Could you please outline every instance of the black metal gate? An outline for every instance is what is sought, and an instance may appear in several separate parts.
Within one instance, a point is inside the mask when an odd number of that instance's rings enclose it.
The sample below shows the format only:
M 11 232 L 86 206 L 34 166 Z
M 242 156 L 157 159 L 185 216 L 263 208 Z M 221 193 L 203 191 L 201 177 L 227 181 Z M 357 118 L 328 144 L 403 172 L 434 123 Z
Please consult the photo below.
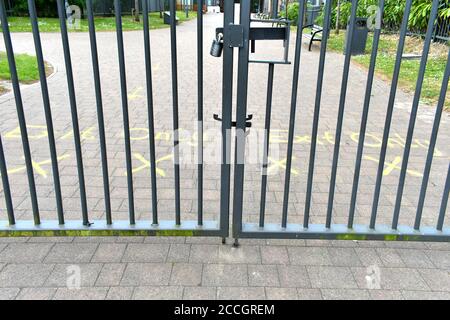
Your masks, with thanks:
M 446 97 L 450 70 L 450 50 L 433 126 L 415 219 L 408 225 L 399 225 L 399 218 L 414 131 L 426 66 L 439 6 L 439 0 L 434 0 L 423 50 L 404 151 L 391 226 L 377 224 L 377 217 L 383 173 L 395 99 L 412 1 L 407 0 L 400 36 L 384 130 L 370 221 L 365 225 L 354 224 L 356 204 L 367 123 L 379 43 L 381 32 L 381 24 L 376 27 L 375 31 L 361 124 L 356 163 L 347 224 L 338 224 L 332 223 L 338 165 L 351 59 L 351 45 L 346 46 L 345 59 L 341 85 L 339 108 L 337 119 L 326 219 L 323 224 L 311 224 L 310 219 L 312 195 L 320 109 L 328 38 L 329 38 L 332 1 L 327 1 L 325 7 L 324 26 L 320 56 L 313 124 L 305 206 L 303 224 L 288 224 L 289 200 L 292 167 L 294 135 L 300 72 L 302 34 L 306 1 L 300 1 L 293 73 L 291 107 L 289 118 L 289 131 L 283 202 L 280 223 L 265 223 L 267 178 L 267 159 L 269 151 L 268 137 L 270 132 L 274 67 L 279 61 L 249 61 L 249 54 L 254 48 L 253 42 L 260 30 L 251 27 L 252 22 L 262 22 L 251 20 L 251 6 L 249 2 L 241 0 L 240 25 L 238 30 L 225 27 L 225 45 L 228 37 L 233 38 L 237 32 L 242 32 L 243 41 L 239 46 L 238 76 L 236 122 L 238 131 L 245 132 L 247 115 L 248 71 L 250 63 L 266 63 L 269 69 L 268 94 L 265 125 L 266 135 L 262 175 L 260 213 L 259 223 L 243 223 L 243 204 L 246 142 L 245 134 L 236 134 L 236 155 L 234 169 L 233 236 L 236 240 L 240 238 L 263 238 L 379 240 L 424 241 L 449 241 L 450 230 L 443 225 L 449 194 L 450 180 L 450 165 L 440 209 L 436 214 L 439 218 L 436 226 L 423 226 L 421 222 L 430 171 L 440 122 Z M 353 0 L 350 20 L 347 35 L 348 39 L 353 39 L 357 14 L 358 0 Z M 233 24 L 233 3 L 225 2 L 225 26 Z M 224 118 L 230 119 L 231 111 L 224 102 Z M 224 53 L 224 60 L 232 58 L 232 49 L 228 48 Z M 379 15 L 384 12 L 385 1 L 381 0 L 379 4 Z M 264 39 L 273 39 L 266 30 Z
M 252 1 L 241 1 L 239 24 L 235 12 L 235 0 L 224 1 L 224 25 L 216 31 L 223 48 L 222 118 L 215 117 L 221 121 L 222 145 L 220 196 L 220 215 L 216 221 L 205 221 L 203 206 L 203 129 L 204 102 L 203 81 L 203 0 L 198 0 L 197 39 L 198 91 L 198 161 L 197 220 L 184 221 L 181 211 L 179 112 L 177 48 L 176 1 L 170 1 L 171 75 L 172 84 L 175 211 L 173 220 L 163 221 L 159 219 L 157 189 L 151 50 L 148 15 L 144 15 L 144 40 L 152 202 L 151 220 L 136 220 L 126 73 L 120 0 L 115 0 L 115 8 L 127 174 L 129 220 L 114 221 L 111 206 L 111 200 L 102 94 L 92 0 L 86 0 L 100 142 L 106 221 L 91 221 L 88 212 L 82 150 L 68 34 L 63 0 L 57 0 L 70 102 L 81 200 L 81 221 L 65 221 L 53 124 L 38 22 L 34 0 L 28 1 L 35 48 L 37 56 L 51 157 L 58 219 L 54 221 L 41 221 L 25 115 L 4 0 L 0 0 L 0 15 L 10 70 L 25 160 L 34 221 L 16 220 L 4 150 L 0 140 L 0 166 L 8 221 L 0 221 L 0 236 L 69 235 L 145 235 L 168 236 L 216 236 L 225 239 L 229 234 L 230 211 L 232 211 L 233 238 L 242 238 L 290 238 L 364 240 L 450 241 L 450 230 L 444 223 L 450 188 L 450 166 L 448 173 L 436 226 L 422 226 L 421 219 L 438 131 L 446 97 L 450 68 L 448 59 L 430 141 L 415 220 L 404 226 L 398 223 L 419 102 L 439 1 L 434 0 L 420 66 L 406 141 L 392 222 L 390 226 L 377 224 L 377 213 L 393 110 L 412 0 L 407 0 L 401 31 L 386 117 L 370 221 L 363 225 L 354 224 L 354 220 L 364 143 L 379 43 L 381 28 L 375 30 L 359 138 L 357 156 L 347 224 L 336 224 L 332 222 L 337 173 L 351 58 L 351 45 L 346 48 L 333 155 L 326 220 L 321 224 L 310 224 L 310 217 L 323 81 L 328 39 L 330 31 L 331 1 L 326 1 L 323 36 L 321 45 L 309 160 L 304 218 L 303 224 L 288 223 L 294 138 L 302 47 L 301 43 L 306 1 L 300 1 L 293 70 L 283 205 L 279 223 L 266 223 L 266 192 L 268 184 L 267 174 L 274 74 L 277 65 L 290 65 L 289 54 L 290 22 L 280 19 L 259 21 L 251 20 Z M 246 139 L 247 128 L 251 126 L 247 112 L 249 77 L 249 64 L 268 65 L 268 81 L 259 223 L 244 223 L 244 194 Z M 277 61 L 251 60 L 250 54 L 258 40 L 283 40 L 285 47 L 283 58 Z M 232 122 L 233 102 L 234 49 L 238 49 L 237 92 L 236 122 Z M 355 27 L 358 0 L 353 0 L 348 36 L 352 40 Z M 235 127 L 235 153 L 233 166 L 231 147 L 232 127 Z M 251 23 L 269 23 L 269 27 L 251 27 Z M 143 1 L 143 12 L 149 12 L 147 1 Z M 384 0 L 380 0 L 380 13 L 384 10 Z M 234 169 L 234 183 L 231 184 L 231 169 Z M 233 190 L 232 208 L 230 208 L 231 190 Z

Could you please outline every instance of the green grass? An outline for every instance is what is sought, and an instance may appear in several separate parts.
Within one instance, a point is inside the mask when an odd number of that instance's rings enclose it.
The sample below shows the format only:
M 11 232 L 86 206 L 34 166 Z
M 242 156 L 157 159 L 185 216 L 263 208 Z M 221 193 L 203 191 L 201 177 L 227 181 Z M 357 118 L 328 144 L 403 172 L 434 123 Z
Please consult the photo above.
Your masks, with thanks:
M 8 20 L 11 32 L 31 32 L 31 28 L 30 19 L 27 17 L 10 17 Z M 39 18 L 39 27 L 41 32 L 60 32 L 59 19 L 55 18 Z M 96 17 L 95 20 L 96 31 L 115 31 L 116 26 L 115 21 L 115 17 Z M 122 16 L 123 31 L 142 30 L 143 26 L 142 17 L 140 22 L 135 22 L 133 16 Z M 163 23 L 165 22 L 160 17 L 159 12 L 149 13 L 150 24 L 150 28 L 154 29 L 166 28 L 170 26 Z M 196 12 L 189 12 L 189 16 L 187 19 L 184 11 L 178 11 L 177 16 L 180 23 L 196 18 Z M 82 19 L 80 23 L 80 28 L 77 30 L 73 29 L 69 29 L 69 31 L 76 32 L 88 32 L 88 23 L 86 19 Z
M 447 59 L 448 46 L 444 44 L 433 44 L 430 53 L 424 79 L 421 97 L 421 101 L 428 104 L 435 105 L 439 97 Z M 376 68 L 376 73 L 383 78 L 391 81 L 393 73 L 398 42 L 398 36 L 383 34 L 380 39 Z M 420 63 L 420 60 L 403 60 L 399 79 L 399 86 L 406 91 L 414 93 L 416 85 Z M 369 68 L 373 38 L 373 34 L 369 34 L 365 55 L 352 57 L 353 61 L 365 68 Z M 333 30 L 329 40 L 329 50 L 342 53 L 344 46 L 345 31 L 341 31 L 339 35 L 336 35 Z M 405 53 L 421 54 L 423 46 L 423 40 L 419 38 L 408 37 L 405 46 Z M 447 97 L 445 105 L 445 109 L 450 110 L 450 94 L 447 90 Z
M 16 54 L 15 57 L 17 70 L 19 79 L 21 83 L 27 84 L 35 82 L 39 79 L 39 74 L 36 57 L 25 54 Z M 0 52 L 0 80 L 10 80 L 10 72 L 7 58 L 5 52 Z M 47 74 L 51 74 L 51 68 L 47 65 Z

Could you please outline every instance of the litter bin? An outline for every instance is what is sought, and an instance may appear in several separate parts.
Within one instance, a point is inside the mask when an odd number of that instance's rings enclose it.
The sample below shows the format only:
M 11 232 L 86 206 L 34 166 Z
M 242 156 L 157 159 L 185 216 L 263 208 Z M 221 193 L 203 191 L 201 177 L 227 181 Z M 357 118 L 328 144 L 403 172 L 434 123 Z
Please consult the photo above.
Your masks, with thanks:
M 171 22 L 171 20 L 170 11 L 165 11 L 164 14 L 164 24 L 168 24 L 168 26 Z M 176 16 L 175 15 L 176 24 L 178 24 L 179 20 L 180 19 Z
M 351 55 L 361 55 L 365 54 L 366 45 L 367 43 L 368 33 L 367 22 L 367 18 L 356 18 L 354 34 L 352 43 L 351 48 Z M 349 24 L 347 24 L 347 30 L 345 39 L 344 54 L 346 51 L 347 46 L 348 42 L 348 36 Z

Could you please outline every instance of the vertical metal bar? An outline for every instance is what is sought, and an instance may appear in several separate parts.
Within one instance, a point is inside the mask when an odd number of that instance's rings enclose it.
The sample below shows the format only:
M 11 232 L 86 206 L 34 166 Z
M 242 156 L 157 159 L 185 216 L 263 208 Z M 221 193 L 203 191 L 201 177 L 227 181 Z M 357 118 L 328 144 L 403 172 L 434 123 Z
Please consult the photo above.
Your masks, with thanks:
M 440 210 L 440 212 L 437 225 L 437 230 L 442 231 L 445 217 L 445 215 L 448 203 L 450 190 L 450 163 L 448 169 L 448 170 L 445 187 L 444 191 L 441 205 Z
M 273 86 L 274 74 L 274 63 L 269 63 L 268 79 L 267 92 L 265 124 L 264 146 L 263 155 L 262 181 L 261 190 L 260 213 L 260 220 L 259 224 L 262 229 L 264 227 L 265 219 L 266 193 L 267 188 L 268 172 L 268 158 L 270 142 L 271 113 L 272 109 Z
M 232 122 L 233 90 L 233 77 L 234 65 L 233 48 L 224 45 L 223 52 L 222 99 L 222 121 L 221 131 L 222 136 L 221 177 L 220 217 L 220 227 L 223 232 L 224 237 L 228 236 L 229 228 L 230 194 L 231 146 L 231 128 Z M 234 23 L 234 7 L 235 9 L 234 1 L 224 1 L 224 38 L 228 37 L 225 26 Z
M 284 198 L 283 202 L 282 223 L 282 227 L 286 228 L 287 224 L 288 210 L 290 186 L 290 181 L 292 164 L 293 148 L 296 114 L 298 90 L 298 86 L 300 65 L 302 42 L 302 34 L 306 1 L 302 0 L 299 7 L 299 19 L 297 28 L 296 45 L 294 66 L 292 88 L 291 104 L 289 126 L 288 146 L 285 179 Z
M 330 187 L 326 223 L 326 227 L 330 229 L 331 223 L 336 183 L 336 179 L 338 166 L 340 146 L 344 116 L 344 112 L 346 100 L 348 82 L 351 58 L 351 51 L 355 26 L 355 21 L 357 12 L 358 0 L 352 0 L 352 10 L 350 19 L 349 30 L 347 30 L 347 39 L 343 74 L 341 88 L 338 116 L 335 139 L 334 151 Z
M 74 138 L 77 162 L 78 174 L 80 189 L 80 194 L 82 211 L 83 225 L 88 226 L 89 224 L 87 203 L 85 181 L 81 144 L 77 107 L 74 83 L 70 49 L 64 7 L 64 0 L 58 0 L 57 2 L 61 33 L 64 55 L 68 87 L 70 105 Z
M 9 223 L 10 226 L 15 225 L 15 220 L 14 211 L 11 194 L 10 186 L 9 181 L 5 156 L 1 137 L 0 138 L 0 171 L 2 179 L 3 189 Z
M 132 164 L 130 134 L 129 118 L 127 88 L 125 58 L 123 37 L 121 11 L 121 4 L 120 0 L 115 0 L 116 31 L 117 36 L 117 40 L 119 63 L 120 78 L 123 116 L 126 161 L 128 185 L 129 215 L 130 224 L 135 225 L 135 215 L 134 196 L 133 181 Z
M 425 166 L 421 189 L 419 199 L 416 216 L 415 229 L 419 229 L 424 206 L 428 183 L 435 149 L 441 118 L 446 97 L 450 73 L 450 51 L 449 49 L 446 67 L 444 75 L 440 94 L 437 107 L 428 151 L 426 164 Z
M 153 89 L 152 78 L 152 69 L 151 58 L 150 39 L 149 10 L 147 1 L 143 0 L 143 14 L 144 36 L 145 57 L 146 73 L 147 95 L 148 116 L 149 136 L 150 159 L 151 165 L 150 169 L 151 173 L 152 197 L 152 224 L 157 226 L 158 222 L 157 187 L 156 164 L 155 138 L 154 119 Z
M 420 98 L 422 92 L 423 82 L 431 44 L 434 25 L 437 16 L 439 4 L 439 0 L 434 0 L 433 3 L 428 26 L 427 33 L 425 39 L 419 71 L 410 118 L 403 157 L 397 194 L 394 211 L 394 216 L 392 226 L 393 229 L 397 229 L 398 221 L 400 213 L 403 194 L 411 147 Z M 420 225 L 420 220 L 416 216 L 415 227 L 417 230 Z
M 198 89 L 198 203 L 198 225 L 203 225 L 203 147 L 204 143 L 203 138 L 203 91 L 203 0 L 198 0 L 197 5 L 197 55 Z
M 317 144 L 321 102 L 323 85 L 324 73 L 325 66 L 327 45 L 330 32 L 331 15 L 332 5 L 331 1 L 327 1 L 325 7 L 325 11 L 323 31 L 323 35 L 321 44 L 317 84 L 314 111 L 313 124 L 311 138 L 312 136 L 310 151 L 310 155 L 307 186 L 304 216 L 304 228 L 309 228 L 309 222 L 311 203 L 315 163 L 315 157 Z
M 278 0 L 272 0 L 272 13 L 271 11 L 272 17 L 270 18 L 275 19 L 278 17 Z
M 34 220 L 35 225 L 40 225 L 40 216 L 35 181 L 31 154 L 26 122 L 21 93 L 13 49 L 6 11 L 4 0 L 0 0 L 0 16 L 3 34 L 10 72 L 13 88 L 19 124 L 20 128 L 27 174 Z
M 57 208 L 58 220 L 60 225 L 64 225 L 64 214 L 61 187 L 57 153 L 55 139 L 52 115 L 50 104 L 48 88 L 45 67 L 37 18 L 36 8 L 34 0 L 28 0 L 28 5 L 34 41 L 37 59 L 43 102 L 46 121 L 49 146 L 51 158 L 53 176 Z
M 103 108 L 101 82 L 100 77 L 98 54 L 96 35 L 92 0 L 87 0 L 87 12 L 89 28 L 89 32 L 91 51 L 93 70 L 95 87 L 97 111 L 97 115 L 99 131 L 101 154 L 102 164 L 103 182 L 105 201 L 106 220 L 108 225 L 112 225 L 112 215 L 110 191 L 109 174 L 107 154 L 106 138 L 105 129 Z
M 236 126 L 235 153 L 235 172 L 234 183 L 233 206 L 233 236 L 237 239 L 238 233 L 242 228 L 243 194 L 244 190 L 245 149 L 245 135 L 246 127 L 247 105 L 248 81 L 249 53 L 250 53 L 249 46 L 250 21 L 251 11 L 251 1 L 241 1 L 240 6 L 240 24 L 243 28 L 244 45 L 239 48 L 237 95 Z
M 384 168 L 391 124 L 399 77 L 406 35 L 407 33 L 409 17 L 412 5 L 412 0 L 407 0 L 406 2 L 404 14 L 400 31 L 399 42 L 397 50 L 396 57 L 389 98 L 384 128 L 382 144 L 380 154 L 380 159 L 378 168 L 371 215 L 370 222 L 370 228 L 373 229 L 375 228 L 378 206 L 379 201 Z
M 170 19 L 171 47 L 172 84 L 173 112 L 174 147 L 174 164 L 175 186 L 175 211 L 176 225 L 181 225 L 181 210 L 180 187 L 180 165 L 179 142 L 179 128 L 178 95 L 178 77 L 177 54 L 176 22 L 176 0 L 169 0 L 170 4 Z
M 377 61 L 378 49 L 381 32 L 381 24 L 375 26 L 372 50 L 369 69 L 364 103 L 361 122 L 360 129 L 357 153 L 355 169 L 353 183 L 351 199 L 348 222 L 348 228 L 353 228 L 356 205 L 362 160 L 363 155 L 366 131 L 369 111 L 372 93 L 374 75 Z M 377 15 L 377 23 L 382 21 L 383 13 L 385 5 L 385 0 L 380 0 Z

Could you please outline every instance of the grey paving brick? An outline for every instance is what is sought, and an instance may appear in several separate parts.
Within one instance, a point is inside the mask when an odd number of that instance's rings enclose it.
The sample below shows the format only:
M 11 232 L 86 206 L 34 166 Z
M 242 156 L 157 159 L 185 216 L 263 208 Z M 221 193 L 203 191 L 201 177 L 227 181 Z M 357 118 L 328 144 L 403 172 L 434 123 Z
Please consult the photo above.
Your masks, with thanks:
M 347 266 L 351 267 L 356 266 L 361 266 L 362 264 L 354 248 L 336 248 L 332 247 L 334 248 L 328 248 L 329 254 L 333 265 L 336 266 Z
M 170 244 L 170 247 L 166 262 L 174 262 L 172 263 L 181 262 L 189 262 L 189 258 L 191 245 L 189 244 Z
M 120 243 L 143 243 L 145 238 L 146 237 L 139 237 L 131 236 L 129 237 L 117 237 L 115 241 L 115 242 Z
M 177 286 L 197 286 L 201 285 L 202 281 L 202 274 L 203 266 L 200 264 L 193 264 L 177 263 L 173 265 L 172 273 L 171 274 L 170 285 Z
M 45 282 L 45 286 L 50 287 L 67 287 L 70 279 L 74 275 L 71 268 L 76 267 L 80 267 L 81 285 L 83 287 L 92 287 L 95 283 L 100 271 L 102 268 L 102 264 L 80 264 L 76 265 L 64 264 L 57 264 L 50 275 Z
M 53 245 L 44 243 L 42 244 L 18 243 L 10 243 L 0 254 L 0 261 L 10 263 L 38 263 L 42 261 L 48 253 Z
M 129 300 L 132 298 L 133 290 L 134 292 L 134 287 L 110 287 L 108 293 L 106 297 L 106 300 Z
M 269 287 L 276 287 L 280 286 L 280 282 L 276 265 L 248 265 L 248 272 L 249 286 L 256 287 L 260 286 Z
M 217 245 L 192 245 L 191 247 L 191 251 L 189 261 L 192 263 L 217 263 L 219 258 L 219 246 Z
M 298 293 L 296 288 L 284 288 L 268 287 L 264 290 L 266 290 L 267 299 L 270 300 L 298 300 L 299 298 Z
M 133 297 L 134 300 L 181 300 L 183 295 L 183 288 L 175 286 L 161 286 L 159 287 L 137 287 L 134 292 Z
M 405 265 L 403 261 L 395 249 L 389 248 L 377 248 L 376 251 L 382 261 L 383 265 L 386 267 L 405 267 Z
M 407 300 L 443 300 L 448 301 L 450 298 L 450 293 L 448 292 L 425 291 L 402 291 L 402 293 L 403 297 Z
M 24 288 L 22 289 L 21 289 L 19 294 L 17 295 L 16 300 L 51 300 L 54 295 L 56 292 L 57 288 Z
M 90 261 L 95 252 L 97 248 L 98 244 L 94 243 L 79 243 L 61 244 L 55 244 L 47 256 L 44 261 L 47 263 L 86 263 Z
M 245 263 L 252 264 L 261 263 L 261 258 L 258 246 L 240 246 L 236 248 L 232 246 L 219 246 L 219 252 L 218 259 L 219 263 Z
M 98 287 L 92 288 L 93 287 L 89 288 L 74 289 L 62 288 L 58 288 L 52 300 L 104 300 L 108 292 L 108 288 L 102 288 Z
M 217 289 L 214 287 L 186 287 L 184 288 L 183 299 L 186 300 L 215 300 L 217 297 Z
M 424 251 L 425 250 L 411 249 L 398 249 L 397 252 L 407 267 L 412 268 L 433 268 L 434 266 L 430 259 L 427 256 Z
M 265 300 L 266 298 L 265 291 L 263 287 L 217 287 L 217 296 L 218 300 Z
M 0 243 L 0 254 L 7 246 L 7 244 L 5 243 Z
M 312 289 L 298 288 L 297 291 L 299 299 L 300 300 L 323 300 L 323 298 L 320 290 L 318 289 Z
M 27 243 L 69 243 L 73 242 L 74 238 L 75 237 L 32 237 L 28 239 Z
M 307 266 L 311 265 L 314 266 L 318 266 L 333 265 L 327 248 L 323 247 L 288 247 L 288 251 L 291 264 L 296 265 L 303 265 Z
M 149 286 L 164 285 L 168 285 L 170 277 L 172 266 L 171 264 L 153 263 L 129 263 L 126 268 L 121 281 L 121 286 Z
M 50 274 L 54 267 L 53 265 L 41 264 L 8 264 L 0 273 L 0 287 L 12 287 L 17 288 L 34 287 L 38 287 L 42 286 L 47 278 Z
M 126 266 L 126 264 L 113 263 L 111 264 L 104 264 L 96 280 L 95 285 L 100 287 L 119 286 Z
M 426 254 L 436 267 L 443 269 L 450 269 L 450 251 L 449 251 L 430 250 L 425 252 Z
M 0 242 L 1 244 L 16 243 L 24 243 L 28 241 L 29 239 L 29 237 L 0 237 Z
M 322 295 L 324 300 L 369 300 L 370 296 L 367 290 L 353 289 L 321 289 Z
M 286 266 L 278 266 L 279 278 L 281 287 L 290 287 L 307 288 L 311 288 L 311 285 L 306 267 L 302 266 L 292 266 L 288 265 Z
M 19 288 L 0 288 L 0 300 L 12 300 L 16 297 L 20 290 Z
M 101 262 L 105 263 L 120 262 L 124 254 L 126 248 L 126 244 L 114 243 L 100 243 L 91 261 L 94 262 Z
M 386 290 L 421 290 L 423 291 L 430 290 L 429 288 L 419 273 L 416 269 L 398 268 L 381 268 L 380 271 L 381 289 Z M 366 280 L 367 272 L 367 268 L 352 268 L 352 271 L 356 280 L 360 289 L 367 289 L 368 284 Z
M 418 271 L 430 289 L 436 291 L 450 292 L 450 270 L 428 269 L 418 269 Z
M 262 262 L 264 264 L 288 264 L 289 262 L 289 258 L 288 253 L 286 247 L 282 246 L 260 246 Z
M 332 289 L 346 289 L 357 288 L 357 285 L 353 277 L 352 273 L 350 269 L 345 267 L 324 267 L 308 266 L 307 269 L 309 277 L 311 282 L 312 288 L 319 288 L 323 289 L 327 288 Z
M 122 259 L 123 262 L 165 262 L 169 249 L 169 244 L 129 244 Z
M 372 300 L 403 300 L 403 296 L 401 292 L 396 290 L 368 290 L 370 296 Z
M 215 264 L 208 264 L 204 266 L 202 282 L 203 286 L 225 287 L 226 286 L 244 286 L 248 285 L 247 265 L 237 265 Z
M 383 266 L 383 263 L 379 257 L 375 249 L 373 248 L 354 248 L 355 251 L 358 256 L 359 260 L 361 261 L 362 265 L 367 267 L 370 266 L 376 266 L 380 267 Z
M 144 243 L 163 244 L 183 244 L 186 242 L 186 238 L 184 237 L 146 237 L 145 236 Z

